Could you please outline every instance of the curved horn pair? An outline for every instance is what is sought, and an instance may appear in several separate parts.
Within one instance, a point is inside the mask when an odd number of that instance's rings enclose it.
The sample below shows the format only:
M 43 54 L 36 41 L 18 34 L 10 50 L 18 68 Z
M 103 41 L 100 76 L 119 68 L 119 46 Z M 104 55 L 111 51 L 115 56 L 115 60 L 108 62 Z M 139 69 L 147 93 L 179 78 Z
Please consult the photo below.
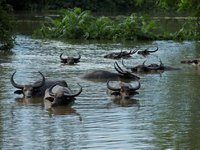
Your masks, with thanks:
M 21 89 L 25 88 L 24 87 L 24 85 L 17 84 L 14 80 L 14 76 L 16 72 L 16 70 L 12 75 L 10 80 L 12 85 L 16 88 Z M 42 82 L 40 82 L 32 87 L 37 88 L 38 88 L 44 85 L 45 83 L 45 78 L 43 74 L 39 71 L 39 73 L 42 77 Z
M 116 70 L 118 73 L 123 74 L 128 73 L 123 70 L 122 69 L 118 64 L 116 61 L 114 64 L 115 71 Z
M 151 53 L 151 52 L 155 52 L 158 51 L 158 47 L 157 46 L 155 50 L 146 50 Z
M 63 60 L 67 60 L 69 58 L 64 58 L 62 57 L 63 53 L 60 54 L 60 59 Z M 82 57 L 81 56 L 80 53 L 78 53 L 78 57 L 73 59 L 78 60 Z
M 111 87 L 109 83 L 110 81 L 109 79 L 107 82 L 107 88 L 113 91 L 118 91 L 119 93 L 120 89 L 121 88 Z M 138 90 L 141 86 L 140 81 L 139 80 L 135 80 L 139 83 L 138 84 L 136 87 L 129 89 L 133 91 L 134 91 Z
M 78 84 L 80 87 L 80 89 L 77 93 L 73 94 L 68 93 L 64 93 L 65 96 L 70 97 L 75 97 L 79 95 L 79 93 L 80 95 L 82 91 L 82 87 Z M 56 83 L 50 87 L 49 90 L 49 95 L 51 96 L 55 96 L 55 93 L 52 92 L 52 89 L 57 85 L 59 84 L 57 83 Z

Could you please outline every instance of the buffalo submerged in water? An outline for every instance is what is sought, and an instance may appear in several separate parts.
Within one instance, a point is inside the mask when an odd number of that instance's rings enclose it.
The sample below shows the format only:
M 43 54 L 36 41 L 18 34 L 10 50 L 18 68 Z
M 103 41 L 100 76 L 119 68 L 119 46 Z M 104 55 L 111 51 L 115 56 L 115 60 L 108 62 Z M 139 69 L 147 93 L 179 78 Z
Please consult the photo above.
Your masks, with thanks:
M 87 80 L 97 81 L 100 81 L 105 82 L 109 80 L 137 80 L 141 78 L 139 77 L 133 73 L 132 73 L 128 71 L 123 70 L 117 63 L 116 61 L 114 64 L 114 67 L 117 72 L 118 73 L 109 72 L 111 71 L 101 70 L 97 70 L 87 73 L 80 77 Z
M 45 94 L 45 90 L 50 87 L 56 83 L 62 86 L 68 87 L 67 83 L 63 80 L 56 80 L 54 81 L 50 80 L 46 80 L 43 74 L 40 72 L 38 73 L 42 76 L 42 80 L 39 80 L 33 83 L 34 84 L 29 84 L 25 85 L 19 84 L 14 81 L 14 76 L 16 72 L 16 70 L 12 75 L 10 80 L 12 85 L 16 88 L 19 89 L 14 92 L 16 94 L 23 94 L 23 98 L 41 98 L 39 97 L 43 98 Z
M 76 99 L 75 97 L 76 97 L 81 94 L 82 90 L 82 87 L 78 84 L 80 87 L 79 91 L 77 93 L 73 93 L 71 89 L 70 88 L 65 86 L 61 86 L 56 83 L 52 86 L 50 88 L 46 89 L 44 99 L 45 103 L 44 101 L 45 107 L 47 109 L 52 107 L 61 106 L 72 105 Z

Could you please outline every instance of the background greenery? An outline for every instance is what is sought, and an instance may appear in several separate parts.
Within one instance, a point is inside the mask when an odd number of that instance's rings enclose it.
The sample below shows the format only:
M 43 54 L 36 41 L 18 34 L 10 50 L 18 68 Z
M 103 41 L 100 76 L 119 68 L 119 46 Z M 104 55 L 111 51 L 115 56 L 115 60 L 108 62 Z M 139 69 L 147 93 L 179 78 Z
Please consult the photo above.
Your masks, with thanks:
M 24 10 L 33 11 L 44 11 L 65 9 L 60 13 L 62 18 L 56 19 L 48 18 L 41 28 L 36 31 L 35 35 L 45 38 L 56 38 L 75 39 L 79 38 L 92 39 L 109 39 L 142 40 L 164 39 L 183 40 L 200 40 L 200 1 L 194 0 L 100 0 L 102 1 L 94 0 L 0 0 L 0 46 L 1 50 L 7 50 L 11 49 L 14 43 L 14 32 L 13 34 L 14 23 L 11 12 Z M 185 22 L 180 29 L 173 33 L 164 32 L 159 29 L 159 25 L 152 21 L 150 17 L 155 16 L 158 14 L 163 16 L 167 15 L 176 16 L 187 16 L 194 17 Z M 126 17 L 119 17 L 122 15 L 126 15 Z M 114 19 L 111 15 L 115 15 Z M 149 16 L 145 15 L 149 13 Z

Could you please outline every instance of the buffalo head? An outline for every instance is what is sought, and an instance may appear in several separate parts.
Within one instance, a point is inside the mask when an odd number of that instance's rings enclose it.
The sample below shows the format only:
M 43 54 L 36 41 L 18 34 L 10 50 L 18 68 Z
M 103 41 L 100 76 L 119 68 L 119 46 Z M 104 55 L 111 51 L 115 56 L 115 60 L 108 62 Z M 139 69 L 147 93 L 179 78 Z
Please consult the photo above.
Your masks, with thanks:
M 20 89 L 21 90 L 17 90 L 13 93 L 18 94 L 24 94 L 22 95 L 26 98 L 31 98 L 36 96 L 40 94 L 40 89 L 44 84 L 45 86 L 45 79 L 44 75 L 40 72 L 38 73 L 42 76 L 42 80 L 40 81 L 38 81 L 33 84 L 27 85 L 23 85 L 19 84 L 14 81 L 14 76 L 16 72 L 16 71 L 12 74 L 11 79 L 11 84 L 16 88 Z
M 158 47 L 154 50 L 150 50 L 146 49 L 142 51 L 139 51 L 136 53 L 145 57 L 148 55 L 150 55 L 150 54 L 155 52 L 158 51 Z
M 129 52 L 127 51 L 122 51 L 121 49 L 121 52 L 115 52 L 105 55 L 104 58 L 116 59 L 127 58 L 132 57 L 130 56 L 138 51 L 136 50 L 130 50 Z
M 200 60 L 198 59 L 194 59 L 192 60 L 182 60 L 181 63 L 186 64 L 192 64 L 199 65 L 200 64 Z
M 61 85 L 56 84 L 52 86 L 46 90 L 44 100 L 48 100 L 49 101 L 51 106 L 49 107 L 61 106 L 65 105 L 69 105 L 73 103 L 75 99 L 75 97 L 79 95 L 82 91 L 82 87 L 78 84 L 80 87 L 79 91 L 77 93 L 73 93 L 69 87 L 59 86 Z
M 61 53 L 60 56 L 61 63 L 68 64 L 69 65 L 73 65 L 79 62 L 80 62 L 81 55 L 78 53 L 78 57 L 77 58 L 73 57 L 69 57 L 65 58 L 62 57 L 63 53 Z
M 121 82 L 119 83 L 119 87 L 113 87 L 110 85 L 110 81 L 107 82 L 107 87 L 110 95 L 114 96 L 115 99 L 125 100 L 129 99 L 133 96 L 137 94 L 140 94 L 135 90 L 138 90 L 141 86 L 139 79 L 138 81 L 137 79 L 138 85 L 134 87 L 129 83 Z
M 131 67 L 125 65 L 124 61 L 122 59 L 122 64 L 126 69 L 130 69 L 132 72 L 145 73 L 150 73 L 164 71 L 166 67 L 164 65 L 160 59 L 160 64 L 156 64 L 152 63 L 154 64 L 145 65 L 146 60 L 140 65 L 135 66 Z

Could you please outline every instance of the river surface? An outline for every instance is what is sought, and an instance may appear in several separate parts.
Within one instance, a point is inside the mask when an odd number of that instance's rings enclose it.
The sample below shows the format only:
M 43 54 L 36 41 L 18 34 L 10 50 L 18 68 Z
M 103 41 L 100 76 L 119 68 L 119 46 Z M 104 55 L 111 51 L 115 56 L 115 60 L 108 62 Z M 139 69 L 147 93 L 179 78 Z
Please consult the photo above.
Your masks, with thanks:
M 16 46 L 11 50 L 15 53 L 7 58 L 11 62 L 0 64 L 0 149 L 4 150 L 13 149 L 18 150 L 39 149 L 61 149 L 78 150 L 82 149 L 101 150 L 105 149 L 114 150 L 128 150 L 136 149 L 140 150 L 161 149 L 200 149 L 200 73 L 194 66 L 182 64 L 179 62 L 184 59 L 195 58 L 200 56 L 200 43 L 196 42 L 190 42 L 158 41 L 138 43 L 131 42 L 121 43 L 73 42 L 65 42 L 59 41 L 34 39 L 29 36 L 19 34 L 16 38 Z M 181 68 L 181 70 L 173 71 L 166 71 L 161 74 L 138 75 L 141 77 L 141 88 L 138 90 L 139 94 L 135 96 L 133 105 L 126 107 L 120 105 L 113 102 L 111 98 L 106 94 L 106 82 L 94 82 L 85 80 L 79 77 L 87 72 L 100 69 L 116 72 L 113 66 L 115 60 L 121 65 L 121 60 L 103 59 L 103 55 L 116 51 L 127 50 L 132 50 L 136 45 L 142 49 L 149 48 L 154 49 L 157 45 L 160 49 L 155 53 L 145 58 L 134 53 L 131 58 L 124 60 L 127 65 L 135 65 L 140 64 L 145 60 L 149 63 L 159 63 L 159 57 L 165 65 Z M 37 72 L 40 71 L 49 79 L 62 79 L 68 82 L 69 86 L 75 91 L 79 90 L 78 82 L 83 87 L 83 91 L 77 98 L 73 106 L 56 109 L 49 111 L 44 108 L 42 102 L 19 101 L 16 99 L 22 96 L 14 94 L 15 89 L 10 82 L 10 77 L 15 70 L 17 71 L 14 77 L 16 82 L 22 84 L 32 83 L 42 78 Z M 65 56 L 77 56 L 77 52 L 81 54 L 81 62 L 74 66 L 61 65 L 59 56 L 63 51 Z

